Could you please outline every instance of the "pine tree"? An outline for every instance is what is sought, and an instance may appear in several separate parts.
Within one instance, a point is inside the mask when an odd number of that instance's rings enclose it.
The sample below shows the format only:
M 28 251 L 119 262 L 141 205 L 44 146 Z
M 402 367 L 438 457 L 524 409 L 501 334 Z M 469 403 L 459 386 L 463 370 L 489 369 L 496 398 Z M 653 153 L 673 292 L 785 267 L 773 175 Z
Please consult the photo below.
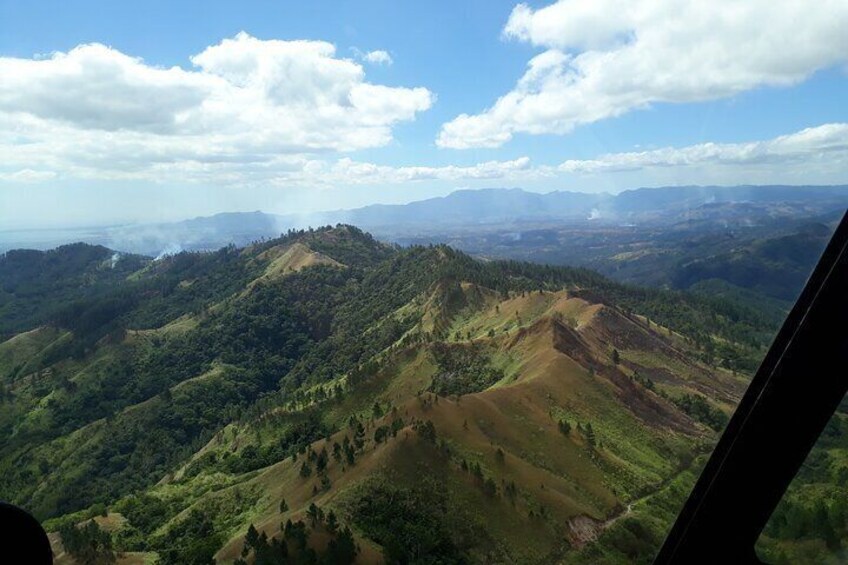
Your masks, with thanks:
M 259 538 L 258 532 L 251 522 L 247 531 L 245 538 L 245 547 L 248 548 L 255 549 Z
M 591 423 L 587 423 L 584 429 L 585 436 L 587 443 L 590 447 L 594 447 L 596 438 L 595 439 L 595 434 L 593 429 Z
M 335 539 L 331 540 L 328 544 L 325 559 L 326 563 L 332 563 L 335 565 L 350 565 L 355 561 L 358 551 L 352 533 L 348 527 L 345 527 Z
M 326 470 L 329 458 L 328 453 L 325 446 L 321 451 L 316 460 L 316 469 L 318 474 L 323 474 Z
M 307 462 L 303 462 L 300 468 L 300 475 L 302 478 L 306 478 L 310 476 L 312 472 L 311 466 Z
M 333 534 L 335 533 L 338 526 L 338 522 L 335 514 L 332 509 L 327 513 L 326 520 L 326 527 L 329 532 Z

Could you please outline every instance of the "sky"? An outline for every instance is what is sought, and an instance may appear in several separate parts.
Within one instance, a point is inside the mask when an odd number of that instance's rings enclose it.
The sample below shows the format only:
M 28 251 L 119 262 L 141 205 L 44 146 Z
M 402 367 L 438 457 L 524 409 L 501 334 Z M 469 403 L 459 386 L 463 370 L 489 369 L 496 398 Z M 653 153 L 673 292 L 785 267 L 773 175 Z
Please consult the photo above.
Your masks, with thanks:
M 25 2 L 0 0 L 0 230 L 168 221 L 227 211 L 303 212 L 418 200 L 465 188 L 516 187 L 533 190 L 619 191 L 635 187 L 703 184 L 848 184 L 848 1 L 809 1 L 737 0 L 569 0 L 521 3 L 498 1 L 219 2 L 125 1 Z

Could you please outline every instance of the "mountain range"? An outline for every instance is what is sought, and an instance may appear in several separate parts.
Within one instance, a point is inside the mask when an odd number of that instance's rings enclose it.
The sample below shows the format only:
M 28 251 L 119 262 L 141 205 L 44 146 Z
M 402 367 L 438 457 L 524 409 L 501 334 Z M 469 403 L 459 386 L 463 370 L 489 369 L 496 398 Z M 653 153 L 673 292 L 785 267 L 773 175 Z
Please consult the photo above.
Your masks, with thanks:
M 458 190 L 446 196 L 398 205 L 375 204 L 356 209 L 314 213 L 270 214 L 261 212 L 227 213 L 170 223 L 133 225 L 81 230 L 39 230 L 0 232 L 0 250 L 18 247 L 47 248 L 76 241 L 104 245 L 119 251 L 155 256 L 182 250 L 214 250 L 229 244 L 244 245 L 259 239 L 276 237 L 288 230 L 344 223 L 358 226 L 385 240 L 401 242 L 416 237 L 437 237 L 457 233 L 472 233 L 556 226 L 596 228 L 600 226 L 636 227 L 694 225 L 708 227 L 756 226 L 782 220 L 821 215 L 848 207 L 848 186 L 681 186 L 627 190 L 617 194 L 556 191 L 543 194 L 516 189 Z
M 401 248 L 384 244 L 354 227 L 292 231 L 281 238 L 207 253 L 181 253 L 155 260 L 80 243 L 48 251 L 13 251 L 0 258 L 0 388 L 3 405 L 0 418 L 0 497 L 25 506 L 46 523 L 58 555 L 69 563 L 97 539 L 130 562 L 158 557 L 161 563 L 231 562 L 276 551 L 305 562 L 411 562 L 436 555 L 442 562 L 620 562 L 653 552 L 747 381 L 774 330 L 756 311 L 692 295 L 624 287 L 587 270 L 497 261 L 481 262 L 444 245 Z

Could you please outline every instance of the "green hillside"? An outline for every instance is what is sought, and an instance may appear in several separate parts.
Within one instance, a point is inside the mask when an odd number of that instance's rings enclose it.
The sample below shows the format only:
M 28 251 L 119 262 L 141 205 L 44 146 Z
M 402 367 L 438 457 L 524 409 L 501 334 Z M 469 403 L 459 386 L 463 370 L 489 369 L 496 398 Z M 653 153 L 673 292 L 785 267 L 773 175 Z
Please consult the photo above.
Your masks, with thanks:
M 775 330 L 774 322 L 738 299 L 621 286 L 587 270 L 473 259 L 446 246 L 398 248 L 384 245 L 350 225 L 288 233 L 279 239 L 208 253 L 184 253 L 154 261 L 78 245 L 47 252 L 11 252 L 0 259 L 4 342 L 0 344 L 0 497 L 23 506 L 45 522 L 61 562 L 71 562 L 85 550 L 118 554 L 120 562 L 203 563 L 211 562 L 302 563 L 625 562 L 650 559 Z

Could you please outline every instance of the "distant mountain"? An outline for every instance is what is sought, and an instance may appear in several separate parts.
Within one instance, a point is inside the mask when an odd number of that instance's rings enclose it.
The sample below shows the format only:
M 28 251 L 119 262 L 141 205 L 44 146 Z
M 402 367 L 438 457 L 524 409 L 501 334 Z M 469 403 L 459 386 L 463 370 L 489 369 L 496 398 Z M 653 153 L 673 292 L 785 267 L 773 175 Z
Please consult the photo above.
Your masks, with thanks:
M 586 219 L 591 214 L 593 209 L 615 198 L 607 194 L 595 194 L 556 191 L 545 194 L 529 192 L 519 189 L 458 190 L 445 197 L 434 198 L 402 205 L 373 205 L 354 210 L 328 213 L 327 219 L 341 219 L 352 224 L 366 226 L 370 229 L 382 227 L 414 226 L 419 229 L 447 225 L 469 225 L 495 223 L 506 221 L 515 222 Z
M 287 224 L 278 216 L 257 211 L 245 213 L 222 213 L 207 217 L 199 217 L 178 222 L 111 228 L 103 234 L 102 244 L 115 249 L 155 256 L 174 253 L 184 250 L 213 250 L 229 245 L 245 245 L 253 241 L 279 236 Z
M 313 225 L 346 222 L 380 233 L 395 234 L 436 231 L 446 228 L 485 226 L 507 223 L 514 225 L 557 222 L 580 223 L 596 221 L 619 223 L 623 222 L 672 224 L 683 221 L 699 221 L 755 219 L 759 216 L 776 217 L 818 214 L 848 205 L 848 185 L 842 186 L 762 186 L 702 187 L 698 186 L 647 188 L 624 191 L 618 194 L 555 191 L 543 194 L 516 189 L 459 190 L 443 197 L 429 199 L 402 205 L 374 205 L 352 210 L 330 212 L 303 216 L 283 216 L 277 218 L 284 224 L 302 228 L 305 222 Z
M 620 193 L 612 200 L 612 211 L 618 214 L 636 216 L 643 214 L 690 212 L 706 206 L 721 204 L 741 204 L 765 206 L 791 205 L 807 211 L 830 207 L 848 202 L 848 185 L 815 186 L 768 185 L 763 186 L 750 185 L 728 186 L 683 186 L 627 190 Z
M 75 241 L 99 244 L 118 250 L 155 256 L 180 250 L 210 250 L 231 244 L 242 245 L 259 239 L 276 237 L 287 230 L 345 223 L 358 226 L 383 239 L 402 242 L 412 236 L 439 235 L 454 231 L 561 226 L 634 225 L 643 227 L 703 224 L 706 228 L 756 225 L 781 219 L 819 215 L 848 207 L 848 185 L 835 186 L 805 186 L 667 187 L 629 190 L 616 194 L 555 191 L 543 194 L 514 189 L 459 190 L 446 196 L 399 205 L 376 204 L 356 209 L 302 214 L 277 215 L 260 212 L 220 214 L 171 223 L 125 226 L 75 232 L 71 230 L 36 233 L 0 232 L 0 250 L 18 247 L 48 248 Z

